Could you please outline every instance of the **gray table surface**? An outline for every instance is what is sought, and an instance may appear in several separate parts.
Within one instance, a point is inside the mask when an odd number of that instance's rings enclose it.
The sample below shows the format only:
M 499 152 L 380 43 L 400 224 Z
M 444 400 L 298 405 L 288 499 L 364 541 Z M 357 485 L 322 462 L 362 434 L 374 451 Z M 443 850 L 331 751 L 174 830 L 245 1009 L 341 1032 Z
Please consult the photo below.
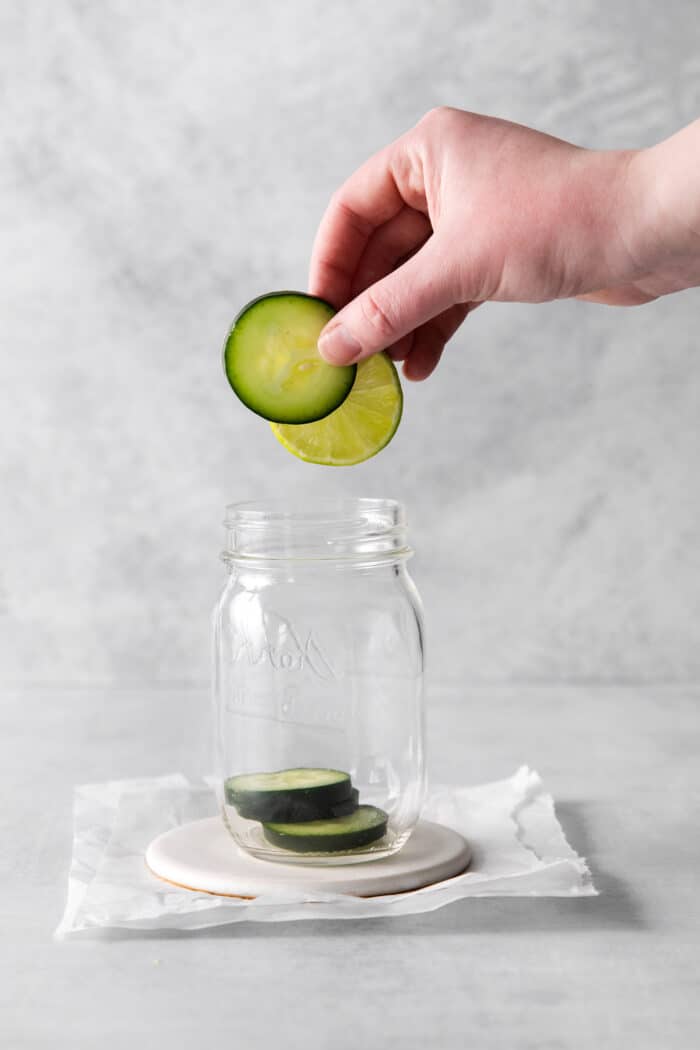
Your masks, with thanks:
M 444 685 L 431 690 L 429 721 L 430 764 L 435 779 L 466 783 L 501 778 L 524 762 L 539 770 L 558 802 L 558 813 L 572 844 L 589 858 L 601 897 L 584 899 L 471 899 L 419 917 L 376 920 L 239 925 L 190 934 L 114 933 L 94 939 L 55 943 L 51 935 L 63 909 L 70 852 L 73 783 L 171 771 L 202 772 L 207 692 L 194 689 L 41 689 L 5 691 L 0 708 L 3 794 L 0 865 L 2 922 L 0 1045 L 4 1048 L 187 1048 L 191 1047 L 380 1048 L 586 1048 L 697 1048 L 700 1025 L 700 919 L 698 906 L 700 766 L 700 687 L 600 687 L 457 688 Z

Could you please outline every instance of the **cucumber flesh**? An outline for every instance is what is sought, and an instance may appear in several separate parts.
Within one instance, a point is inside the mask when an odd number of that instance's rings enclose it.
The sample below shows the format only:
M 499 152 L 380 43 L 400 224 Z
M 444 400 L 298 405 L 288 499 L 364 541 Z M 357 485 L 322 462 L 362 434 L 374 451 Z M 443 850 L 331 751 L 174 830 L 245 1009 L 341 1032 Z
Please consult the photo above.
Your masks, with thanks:
M 263 826 L 265 838 L 273 845 L 299 853 L 318 853 L 343 852 L 369 845 L 382 837 L 387 830 L 388 816 L 382 809 L 369 805 L 361 805 L 351 814 L 330 819 L 294 823 L 280 822 L 265 822 Z
M 342 815 L 333 808 L 341 805 L 345 806 L 344 812 L 350 812 L 357 806 L 357 796 L 348 773 L 339 770 L 295 768 L 267 773 L 244 774 L 232 777 L 225 781 L 224 790 L 226 801 L 235 807 L 242 818 L 261 821 L 302 821 Z
M 332 306 L 319 298 L 296 292 L 274 292 L 260 297 L 247 304 L 236 318 L 228 334 L 224 349 L 224 369 L 230 385 L 241 401 L 254 412 L 272 422 L 298 424 L 314 422 L 330 414 L 346 399 L 354 382 L 357 366 L 332 366 L 323 361 L 318 352 L 317 343 L 320 333 L 335 312 Z

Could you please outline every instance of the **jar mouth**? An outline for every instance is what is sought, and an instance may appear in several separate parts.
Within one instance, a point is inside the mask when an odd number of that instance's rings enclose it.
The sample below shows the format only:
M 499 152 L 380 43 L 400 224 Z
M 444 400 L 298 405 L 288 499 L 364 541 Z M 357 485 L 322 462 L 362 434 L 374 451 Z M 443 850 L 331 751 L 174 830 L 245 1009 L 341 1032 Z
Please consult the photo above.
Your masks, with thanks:
M 234 503 L 227 506 L 224 524 L 227 531 L 227 544 L 222 556 L 227 561 L 255 559 L 269 561 L 361 560 L 392 559 L 410 555 L 411 551 L 407 544 L 405 511 L 401 503 L 392 499 L 360 498 L 334 498 L 330 497 L 306 501 L 275 499 Z

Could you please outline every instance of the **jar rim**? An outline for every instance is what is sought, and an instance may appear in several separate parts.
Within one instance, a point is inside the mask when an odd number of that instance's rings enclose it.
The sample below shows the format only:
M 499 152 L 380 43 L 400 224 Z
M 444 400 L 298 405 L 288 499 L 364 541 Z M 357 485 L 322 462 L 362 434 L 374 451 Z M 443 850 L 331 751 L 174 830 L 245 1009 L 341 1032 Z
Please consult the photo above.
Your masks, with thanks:
M 275 498 L 232 503 L 227 506 L 224 524 L 227 530 L 227 546 L 223 554 L 224 560 L 308 561 L 349 560 L 362 561 L 400 557 L 411 553 L 406 537 L 406 517 L 403 505 L 395 499 L 356 497 L 325 497 L 303 500 L 298 497 L 294 499 Z

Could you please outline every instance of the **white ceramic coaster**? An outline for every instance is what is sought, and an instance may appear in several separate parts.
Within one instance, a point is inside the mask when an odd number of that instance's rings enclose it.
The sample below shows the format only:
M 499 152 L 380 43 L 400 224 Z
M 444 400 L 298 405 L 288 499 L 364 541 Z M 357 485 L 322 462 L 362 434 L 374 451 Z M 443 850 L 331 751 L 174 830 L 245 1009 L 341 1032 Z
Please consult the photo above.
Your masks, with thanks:
M 154 875 L 184 888 L 221 895 L 251 898 L 263 894 L 296 889 L 305 892 L 333 892 L 359 896 L 374 896 L 408 891 L 439 882 L 464 872 L 470 862 L 470 850 L 465 840 L 452 829 L 427 821 L 420 821 L 407 844 L 396 854 L 387 858 L 355 864 L 321 867 L 271 862 L 251 857 L 239 850 L 219 816 L 182 825 L 159 836 L 149 845 L 145 861 Z

